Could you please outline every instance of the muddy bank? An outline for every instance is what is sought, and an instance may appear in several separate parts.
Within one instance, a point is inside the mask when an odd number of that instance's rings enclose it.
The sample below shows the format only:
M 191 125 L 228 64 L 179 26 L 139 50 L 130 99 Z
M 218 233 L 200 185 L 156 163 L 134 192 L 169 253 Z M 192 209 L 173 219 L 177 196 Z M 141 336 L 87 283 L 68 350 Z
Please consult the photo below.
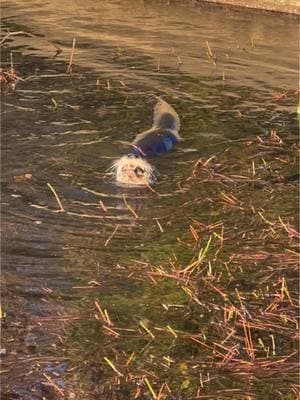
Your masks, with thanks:
M 296 14 L 300 15 L 300 3 L 296 0 L 252 0 L 248 1 L 244 0 L 197 0 L 197 4 L 206 3 L 212 3 L 226 5 L 256 9 L 270 11 L 287 13 Z

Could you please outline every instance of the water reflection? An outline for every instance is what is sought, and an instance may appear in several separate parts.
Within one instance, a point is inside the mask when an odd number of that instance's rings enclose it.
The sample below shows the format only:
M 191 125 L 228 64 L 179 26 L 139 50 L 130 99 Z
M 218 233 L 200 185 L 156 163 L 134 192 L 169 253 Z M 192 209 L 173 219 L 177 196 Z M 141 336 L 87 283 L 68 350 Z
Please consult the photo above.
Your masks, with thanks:
M 4 1 L 4 18 L 12 23 L 21 17 L 24 26 L 30 26 L 34 33 L 41 35 L 62 46 L 65 51 L 59 58 L 64 59 L 68 57 L 68 49 L 71 45 L 73 36 L 77 36 L 76 62 L 80 64 L 112 77 L 134 81 L 144 79 L 153 90 L 164 90 L 157 78 L 156 68 L 159 57 L 162 74 L 177 75 L 179 56 L 181 61 L 180 71 L 195 76 L 206 76 L 221 80 L 223 71 L 227 81 L 249 86 L 259 87 L 259 91 L 270 90 L 270 86 L 281 89 L 286 86 L 296 86 L 298 35 L 296 25 L 297 17 L 278 14 L 235 12 L 213 7 L 193 7 L 189 5 L 173 4 L 169 6 L 163 1 L 158 3 L 106 1 L 96 4 L 91 1 L 66 1 L 62 4 L 56 0 L 46 3 L 38 1 L 25 2 L 20 0 L 15 2 L 13 7 Z M 24 54 L 40 54 L 41 49 L 48 56 L 51 50 L 43 41 L 28 38 L 27 42 L 31 43 L 29 48 L 22 49 Z M 217 58 L 216 67 L 207 59 L 207 41 Z M 183 93 L 170 86 L 167 91 L 174 96 Z M 14 37 L 14 42 L 23 44 L 22 39 Z M 283 41 L 285 37 L 289 37 L 289 46 Z

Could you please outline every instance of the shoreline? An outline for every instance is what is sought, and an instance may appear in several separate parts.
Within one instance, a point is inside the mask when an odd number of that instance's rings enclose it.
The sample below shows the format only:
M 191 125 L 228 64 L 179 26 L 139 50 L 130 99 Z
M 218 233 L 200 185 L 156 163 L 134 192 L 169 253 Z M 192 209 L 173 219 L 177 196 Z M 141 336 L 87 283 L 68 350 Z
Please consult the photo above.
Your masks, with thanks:
M 196 5 L 207 4 L 213 4 L 234 7 L 244 8 L 274 12 L 286 13 L 291 14 L 300 15 L 300 5 L 298 1 L 294 0 L 196 0 Z

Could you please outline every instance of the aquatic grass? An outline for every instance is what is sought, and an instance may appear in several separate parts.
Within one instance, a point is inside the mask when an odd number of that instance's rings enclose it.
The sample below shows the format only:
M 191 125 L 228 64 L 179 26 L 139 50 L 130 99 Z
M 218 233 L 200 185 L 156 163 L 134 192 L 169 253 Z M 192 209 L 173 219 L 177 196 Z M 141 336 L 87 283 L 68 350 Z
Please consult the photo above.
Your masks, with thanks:
M 114 236 L 118 230 L 120 226 L 120 225 L 117 224 L 114 229 L 110 236 L 107 239 L 104 244 L 104 247 L 107 247 L 109 243 Z
M 142 328 L 148 333 L 151 338 L 151 339 L 155 339 L 155 336 L 154 335 L 150 330 L 144 323 L 145 322 L 141 321 L 139 323 Z
M 74 56 L 75 49 L 76 43 L 76 37 L 74 37 L 72 42 L 72 46 L 69 62 L 68 66 L 66 70 L 66 73 L 69 74 L 72 72 L 72 67 Z
M 113 371 L 117 373 L 120 377 L 124 376 L 115 366 L 111 360 L 107 357 L 104 357 L 104 361 L 111 367 Z
M 22 80 L 24 79 L 17 75 L 17 73 L 14 67 L 13 57 L 13 53 L 11 51 L 10 54 L 10 67 L 6 69 L 4 69 L 0 68 L 0 85 L 1 89 L 3 89 L 9 91 L 9 89 L 15 90 L 17 82 L 20 81 L 24 81 Z
M 125 194 L 123 194 L 123 200 L 125 205 L 128 209 L 133 215 L 136 218 L 134 219 L 138 219 L 138 215 L 137 214 L 132 207 L 131 207 L 127 201 Z
M 217 59 L 216 54 L 213 53 L 211 49 L 211 47 L 208 41 L 206 41 L 207 52 L 207 56 L 209 61 L 212 62 L 213 65 L 216 66 L 216 63 Z
M 52 386 L 61 398 L 64 398 L 64 391 L 55 383 L 53 379 L 50 379 L 52 378 L 47 375 L 48 374 L 43 373 L 43 376 L 47 379 L 48 383 Z
M 12 36 L 23 36 L 30 37 L 36 39 L 45 41 L 49 44 L 55 48 L 56 52 L 56 56 L 62 52 L 62 51 L 61 47 L 46 38 L 39 36 L 33 34 L 25 31 L 7 31 L 6 35 L 2 38 L 0 42 L 0 46 L 1 46 Z
M 155 253 L 152 260 L 153 244 L 147 258 L 133 260 L 123 265 L 119 274 L 130 286 L 121 293 L 113 293 L 105 289 L 101 293 L 101 301 L 89 317 L 99 323 L 97 335 L 84 329 L 84 336 L 94 350 L 80 367 L 82 377 L 96 363 L 102 365 L 100 357 L 109 359 L 114 368 L 106 360 L 100 385 L 105 393 L 117 393 L 122 400 L 130 397 L 167 399 L 178 393 L 185 399 L 203 398 L 238 399 L 248 396 L 258 398 L 267 390 L 276 391 L 281 398 L 291 398 L 295 390 L 298 367 L 296 341 L 298 337 L 297 303 L 297 279 L 299 260 L 297 249 L 299 238 L 295 220 L 288 214 L 297 197 L 297 185 L 286 180 L 278 180 L 278 176 L 289 161 L 294 159 L 294 148 L 277 134 L 269 133 L 233 144 L 227 152 L 195 160 L 191 165 L 181 208 L 170 218 L 172 223 L 184 213 L 184 228 L 165 258 L 160 259 Z M 153 228 L 162 238 L 169 233 L 169 220 L 157 225 L 158 219 L 153 218 Z M 212 218 L 202 217 L 201 209 L 208 197 Z M 246 151 L 244 159 L 237 158 L 235 163 L 231 162 L 236 149 Z M 76 349 L 76 342 L 71 341 L 73 357 L 82 357 L 82 352 Z M 208 195 L 203 200 L 192 196 L 195 188 Z M 261 146 L 269 151 L 261 155 Z
M 297 356 L 293 353 L 297 331 L 297 305 L 295 276 L 297 272 L 297 224 L 291 214 L 292 197 L 296 192 L 293 181 L 288 181 L 293 158 L 289 153 L 284 126 L 275 134 L 284 140 L 282 144 L 272 133 L 242 140 L 235 145 L 226 139 L 226 153 L 217 155 L 214 147 L 223 144 L 213 143 L 203 150 L 202 161 L 194 160 L 194 170 L 188 186 L 183 176 L 182 202 L 176 211 L 172 206 L 172 216 L 167 215 L 158 223 L 150 218 L 143 219 L 145 211 L 137 207 L 141 228 L 145 233 L 145 246 L 132 255 L 128 243 L 141 244 L 132 227 L 127 238 L 120 230 L 115 236 L 116 223 L 121 221 L 110 207 L 80 204 L 80 210 L 72 208 L 63 195 L 67 215 L 90 237 L 79 245 L 73 256 L 70 248 L 64 247 L 64 261 L 74 265 L 74 277 L 80 276 L 79 265 L 84 271 L 84 279 L 79 280 L 78 287 L 88 288 L 82 292 L 63 290 L 60 295 L 76 305 L 80 304 L 82 314 L 75 319 L 62 313 L 56 321 L 63 323 L 58 348 L 66 348 L 70 363 L 66 388 L 62 388 L 66 396 L 72 398 L 150 398 L 151 394 L 145 382 L 146 377 L 158 399 L 165 399 L 179 397 L 186 399 L 204 398 L 235 399 L 274 396 L 273 391 L 281 398 L 290 398 L 296 391 Z M 105 89 L 106 97 L 126 92 L 119 78 L 108 80 L 105 76 L 96 89 Z M 20 365 L 38 362 L 41 367 L 59 359 L 25 356 L 20 359 Z M 51 321 L 37 316 L 33 323 L 51 330 Z M 205 89 L 206 80 L 201 77 L 195 84 L 204 83 L 198 96 L 204 97 L 211 92 Z M 106 190 L 91 187 L 98 195 L 97 199 L 110 198 Z M 155 337 L 154 341 L 140 326 L 139 321 L 143 321 Z M 101 226 L 107 217 L 112 222 L 101 237 Z M 32 210 L 46 217 L 53 217 L 43 208 Z M 202 250 L 201 264 L 182 272 L 198 259 Z M 185 94 L 192 93 L 181 78 L 180 86 Z M 117 246 L 121 246 L 122 263 L 116 256 Z M 66 338 L 71 323 L 75 326 L 71 338 Z M 149 241 L 147 234 L 154 226 L 155 232 Z M 17 320 L 12 322 L 16 330 L 22 329 Z M 178 220 L 180 224 L 177 243 L 175 235 Z M 62 236 L 67 243 L 68 226 Z M 77 393 L 68 392 L 70 382 Z M 50 380 L 56 381 L 55 373 L 49 373 Z M 127 197 L 129 204 L 135 209 L 135 202 Z M 190 111 L 191 102 L 187 101 L 186 111 Z M 78 235 L 74 228 L 73 245 Z M 90 229 L 94 217 L 96 229 Z M 8 363 L 9 369 L 19 368 Z M 45 305 L 48 300 L 46 296 L 42 299 Z M 238 110 L 235 117 L 243 116 Z M 77 186 L 83 191 L 85 184 Z M 286 170 L 281 167 L 288 161 Z M 95 298 L 101 311 L 94 304 Z M 122 375 L 116 373 L 109 363 Z M 157 192 L 164 190 L 159 185 Z M 275 101 L 286 101 L 284 97 Z M 104 272 L 107 264 L 109 273 Z M 96 256 L 92 254 L 94 245 Z
M 49 183 L 47 183 L 47 185 L 51 191 L 54 195 L 57 202 L 60 208 L 60 210 L 58 211 L 64 212 L 65 210 L 59 197 L 53 186 Z
M 158 397 L 157 396 L 148 379 L 147 380 L 147 376 L 144 380 L 146 384 L 146 385 L 150 392 L 153 399 L 156 400 L 157 400 Z

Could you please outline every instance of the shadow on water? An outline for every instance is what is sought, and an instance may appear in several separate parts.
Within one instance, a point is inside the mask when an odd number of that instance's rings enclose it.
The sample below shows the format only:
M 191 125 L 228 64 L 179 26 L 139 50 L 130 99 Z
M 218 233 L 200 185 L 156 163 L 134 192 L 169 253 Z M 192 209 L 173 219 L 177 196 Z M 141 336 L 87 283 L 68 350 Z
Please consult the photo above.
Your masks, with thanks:
M 161 2 L 106 1 L 99 3 L 88 1 L 42 2 L 17 0 L 3 3 L 3 30 L 30 32 L 34 37 L 22 34 L 9 37 L 2 46 L 2 69 L 9 68 L 11 51 L 15 70 L 20 78 L 14 90 L 7 86 L 2 94 L 2 193 L 3 337 L 1 355 L 3 363 L 3 399 L 126 399 L 130 398 L 185 399 L 205 398 L 224 399 L 292 399 L 296 397 L 297 373 L 296 343 L 297 331 L 296 311 L 297 279 L 297 145 L 296 93 L 298 37 L 296 17 L 263 13 L 242 12 L 205 6 L 199 7 Z M 183 140 L 173 153 L 151 159 L 160 176 L 154 191 L 117 186 L 107 171 L 113 162 L 128 151 L 128 145 L 138 133 L 152 124 L 153 95 L 161 95 L 174 106 L 181 118 Z M 73 35 L 77 38 L 72 74 L 66 74 Z M 64 50 L 57 55 L 51 43 Z M 59 205 L 51 186 L 60 199 Z

